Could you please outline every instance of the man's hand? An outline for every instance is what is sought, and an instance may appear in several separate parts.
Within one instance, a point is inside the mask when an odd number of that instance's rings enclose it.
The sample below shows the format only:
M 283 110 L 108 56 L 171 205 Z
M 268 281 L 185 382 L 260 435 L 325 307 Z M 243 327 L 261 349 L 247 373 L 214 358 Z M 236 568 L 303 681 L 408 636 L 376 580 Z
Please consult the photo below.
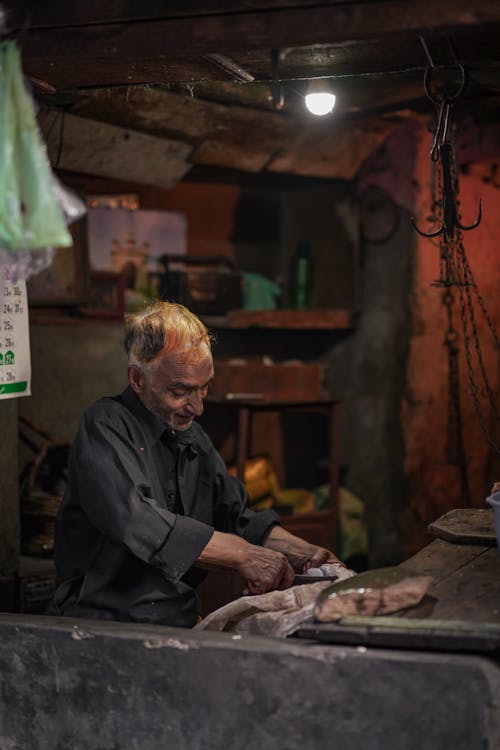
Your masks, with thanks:
M 329 550 L 312 544 L 292 534 L 279 526 L 273 526 L 264 543 L 265 548 L 278 551 L 285 555 L 292 566 L 296 573 L 301 574 L 311 567 L 319 567 L 325 563 L 338 563 L 343 564 L 335 554 Z
M 250 594 L 261 594 L 272 590 L 289 588 L 293 584 L 295 573 L 285 556 L 280 552 L 254 545 L 248 545 L 248 549 L 237 569 L 247 583 Z
M 212 537 L 197 560 L 202 567 L 215 568 L 229 568 L 237 570 L 247 583 L 248 590 L 252 594 L 259 594 L 278 589 L 285 589 L 292 586 L 295 574 L 286 557 L 279 551 L 254 545 L 235 535 L 215 531 Z

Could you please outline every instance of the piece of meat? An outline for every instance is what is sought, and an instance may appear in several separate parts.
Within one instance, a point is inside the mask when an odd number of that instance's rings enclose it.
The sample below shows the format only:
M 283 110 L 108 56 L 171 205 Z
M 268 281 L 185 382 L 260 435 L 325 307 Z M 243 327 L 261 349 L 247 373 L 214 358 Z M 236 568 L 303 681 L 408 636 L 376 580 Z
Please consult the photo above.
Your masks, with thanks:
M 422 600 L 433 581 L 432 577 L 410 575 L 400 569 L 382 569 L 361 574 L 339 584 L 335 583 L 320 592 L 314 610 L 314 620 L 321 622 L 335 622 L 347 616 L 358 615 L 369 616 L 390 614 L 416 605 Z

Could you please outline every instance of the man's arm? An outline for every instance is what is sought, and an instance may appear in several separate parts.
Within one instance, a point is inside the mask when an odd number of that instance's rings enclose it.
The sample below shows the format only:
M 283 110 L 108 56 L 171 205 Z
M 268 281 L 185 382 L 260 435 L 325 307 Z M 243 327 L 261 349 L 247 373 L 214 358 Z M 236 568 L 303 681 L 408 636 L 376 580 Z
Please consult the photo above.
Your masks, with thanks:
M 311 567 L 318 567 L 325 563 L 338 563 L 343 564 L 335 554 L 329 550 L 312 544 L 292 534 L 281 527 L 275 524 L 270 530 L 263 542 L 263 546 L 267 549 L 276 551 L 282 553 L 288 560 L 295 572 L 299 574 Z
M 260 594 L 277 589 L 286 589 L 293 584 L 295 573 L 284 554 L 279 551 L 251 544 L 242 538 L 232 534 L 215 531 L 198 558 L 198 562 L 203 566 L 229 568 L 237 570 L 246 581 L 250 594 Z
M 278 588 L 286 588 L 293 584 L 294 572 L 301 573 L 309 567 L 316 567 L 326 562 L 340 562 L 333 552 L 313 545 L 291 534 L 280 527 L 278 515 L 271 511 L 262 511 L 258 513 L 248 508 L 248 498 L 243 484 L 228 474 L 225 464 L 214 449 L 213 455 L 218 487 L 218 501 L 216 507 L 216 531 L 198 559 L 200 564 L 237 569 L 246 580 L 251 593 L 262 593 Z

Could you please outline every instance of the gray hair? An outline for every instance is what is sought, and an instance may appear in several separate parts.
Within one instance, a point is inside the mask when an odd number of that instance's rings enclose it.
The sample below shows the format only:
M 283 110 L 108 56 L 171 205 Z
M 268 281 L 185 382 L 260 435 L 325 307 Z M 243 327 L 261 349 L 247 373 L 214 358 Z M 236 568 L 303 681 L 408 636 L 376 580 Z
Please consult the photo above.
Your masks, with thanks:
M 142 365 L 148 364 L 154 360 L 161 351 L 167 353 L 172 351 L 191 352 L 196 356 L 204 343 L 211 350 L 212 336 L 201 320 L 184 306 L 173 302 L 158 301 L 138 312 L 125 315 L 125 348 L 129 360 L 129 364 Z

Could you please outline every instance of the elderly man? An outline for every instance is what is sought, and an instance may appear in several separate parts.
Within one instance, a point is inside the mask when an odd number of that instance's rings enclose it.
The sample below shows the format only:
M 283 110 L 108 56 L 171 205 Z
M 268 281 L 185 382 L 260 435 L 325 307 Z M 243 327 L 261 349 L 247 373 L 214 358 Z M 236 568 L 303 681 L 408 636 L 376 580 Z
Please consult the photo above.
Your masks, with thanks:
M 295 573 L 306 566 L 338 561 L 332 552 L 309 544 L 280 528 L 278 516 L 273 511 L 251 512 L 243 485 L 228 473 L 222 459 L 195 418 L 203 414 L 203 403 L 214 372 L 209 333 L 203 323 L 182 305 L 160 301 L 140 313 L 127 316 L 125 345 L 129 360 L 127 389 L 119 396 L 100 399 L 84 413 L 72 451 L 67 489 L 56 521 L 55 560 L 61 582 L 52 601 L 51 612 L 63 615 L 192 627 L 199 616 L 199 601 L 194 588 L 204 575 L 202 567 L 233 568 L 246 580 L 250 593 L 262 593 L 292 585 Z

